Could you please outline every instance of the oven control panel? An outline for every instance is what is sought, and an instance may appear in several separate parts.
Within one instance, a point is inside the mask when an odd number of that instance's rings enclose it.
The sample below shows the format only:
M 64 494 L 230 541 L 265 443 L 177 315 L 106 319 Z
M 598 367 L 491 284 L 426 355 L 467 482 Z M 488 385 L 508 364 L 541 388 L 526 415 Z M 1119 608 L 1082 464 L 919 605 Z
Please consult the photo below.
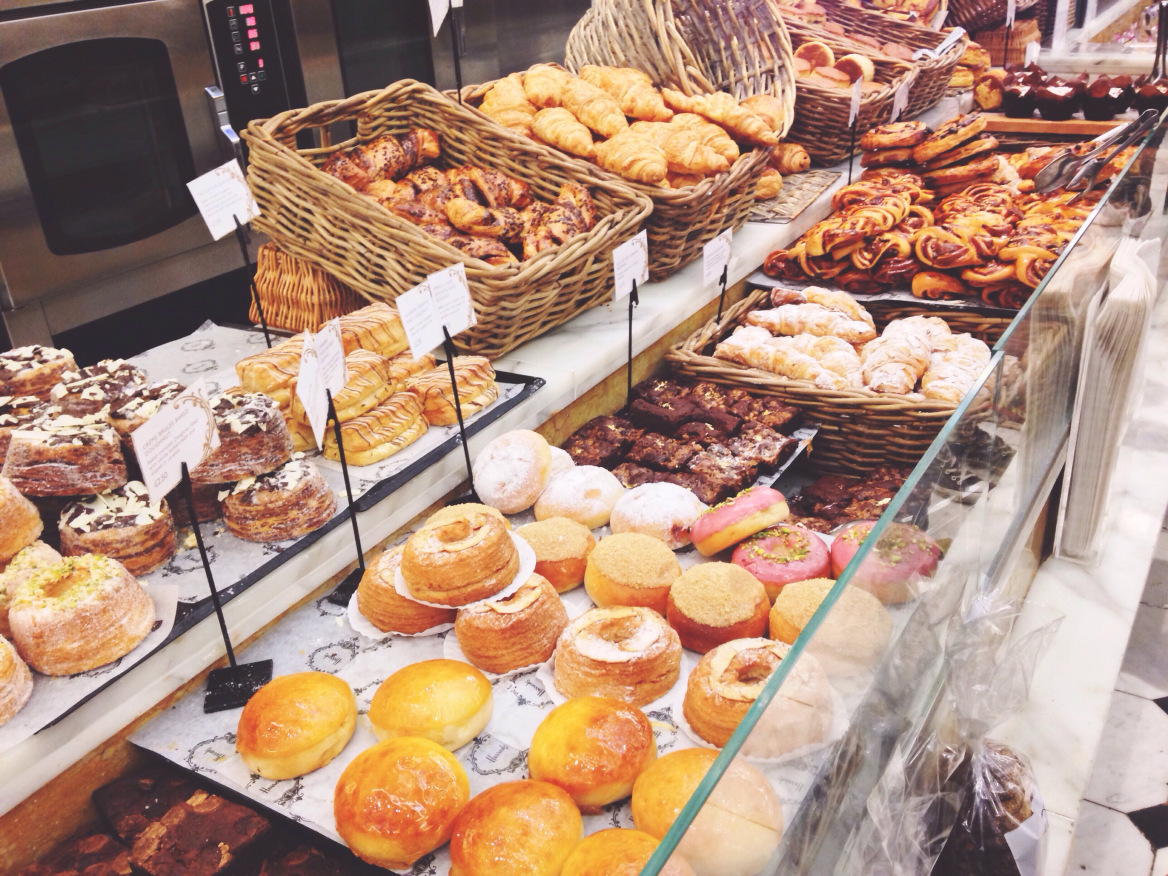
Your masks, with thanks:
M 253 119 L 270 117 L 291 107 L 271 0 L 206 0 L 204 5 L 221 86 L 232 126 L 238 134 Z

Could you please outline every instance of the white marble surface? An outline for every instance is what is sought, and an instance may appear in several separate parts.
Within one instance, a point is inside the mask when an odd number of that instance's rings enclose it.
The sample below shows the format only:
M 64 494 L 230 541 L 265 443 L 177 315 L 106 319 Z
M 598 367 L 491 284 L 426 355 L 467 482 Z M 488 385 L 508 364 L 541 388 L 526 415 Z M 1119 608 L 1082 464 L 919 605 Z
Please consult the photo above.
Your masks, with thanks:
M 1154 703 L 1144 698 L 1117 691 L 1113 695 L 1103 733 L 1106 743 L 1100 747 L 1095 758 L 1095 767 L 1084 793 L 1085 800 L 1126 813 L 1162 804 L 1168 794 L 1168 716 Z
M 1156 852 L 1151 872 L 1151 876 L 1168 876 L 1168 849 L 1164 849 Z
M 1168 609 L 1141 602 L 1137 612 L 1116 689 L 1136 696 L 1152 699 L 1168 695 Z
M 1065 872 L 1083 876 L 1141 876 L 1150 872 L 1153 862 L 1153 852 L 1148 842 L 1126 816 L 1113 810 L 1091 803 L 1084 803 L 1076 828 Z M 1050 873 L 1063 873 L 1063 869 L 1053 869 L 1058 864 L 1048 850 L 1045 872 Z

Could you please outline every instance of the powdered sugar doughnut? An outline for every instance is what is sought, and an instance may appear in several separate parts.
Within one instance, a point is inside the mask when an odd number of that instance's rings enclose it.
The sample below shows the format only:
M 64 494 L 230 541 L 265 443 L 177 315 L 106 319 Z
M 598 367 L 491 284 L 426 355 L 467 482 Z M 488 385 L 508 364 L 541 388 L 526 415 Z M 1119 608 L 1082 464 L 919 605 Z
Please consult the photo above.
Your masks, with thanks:
M 676 484 L 664 483 L 652 483 L 639 486 L 622 495 L 613 508 L 610 522 L 613 533 L 636 532 L 660 539 L 673 551 L 691 544 L 690 527 L 700 514 L 708 507 L 689 490 Z
M 553 478 L 575 467 L 575 463 L 571 455 L 566 451 L 559 447 L 551 446 L 550 449 L 552 461 L 551 466 L 551 477 Z
M 535 514 L 537 521 L 559 516 L 574 520 L 592 529 L 605 525 L 609 522 L 612 509 L 617 501 L 625 492 L 625 488 L 611 472 L 598 466 L 577 466 L 552 479 L 535 504 Z
M 515 430 L 495 438 L 480 452 L 472 467 L 474 489 L 482 502 L 506 514 L 514 514 L 526 510 L 539 498 L 551 477 L 552 456 L 547 441 L 538 433 L 528 430 Z

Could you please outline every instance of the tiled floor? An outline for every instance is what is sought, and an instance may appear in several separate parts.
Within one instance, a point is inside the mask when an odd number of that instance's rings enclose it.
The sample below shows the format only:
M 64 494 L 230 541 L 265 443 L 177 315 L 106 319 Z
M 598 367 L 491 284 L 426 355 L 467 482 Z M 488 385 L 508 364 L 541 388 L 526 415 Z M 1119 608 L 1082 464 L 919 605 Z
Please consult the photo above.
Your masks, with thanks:
M 1161 534 L 1111 705 L 1107 722 L 1074 831 L 1067 874 L 1083 876 L 1168 876 L 1168 528 Z

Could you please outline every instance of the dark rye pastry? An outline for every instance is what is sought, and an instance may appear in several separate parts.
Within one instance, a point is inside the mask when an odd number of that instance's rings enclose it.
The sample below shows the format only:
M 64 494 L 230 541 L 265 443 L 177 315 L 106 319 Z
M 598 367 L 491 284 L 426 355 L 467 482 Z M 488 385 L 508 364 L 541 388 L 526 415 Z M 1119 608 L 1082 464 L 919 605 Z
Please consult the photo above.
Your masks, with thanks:
M 123 777 L 94 791 L 92 798 L 95 807 L 104 822 L 117 837 L 128 846 L 132 845 L 150 822 L 158 819 L 174 806 L 188 799 L 198 789 L 187 775 L 176 769 L 160 765 L 154 765 L 145 769 Z
M 254 866 L 271 831 L 271 824 L 267 819 L 248 808 L 202 791 L 196 791 L 190 798 L 174 806 L 158 819 L 149 823 L 132 845 L 131 862 L 135 872 L 149 876 L 226 876 L 246 872 L 250 866 Z
M 27 427 L 42 416 L 48 411 L 48 404 L 35 396 L 2 396 L 0 400 L 0 463 L 7 452 L 12 432 L 18 429 Z
M 292 439 L 287 429 L 284 417 L 274 401 L 266 395 L 230 390 L 210 399 L 221 444 L 190 473 L 192 482 L 205 484 L 230 482 L 272 471 L 292 457 Z
M 143 576 L 165 564 L 175 553 L 177 546 L 174 518 L 165 499 L 152 506 L 146 488 L 141 482 L 133 481 L 110 491 L 72 502 L 64 507 L 59 518 L 60 552 L 67 557 L 95 552 L 116 559 L 134 576 Z
M 12 432 L 2 472 L 23 493 L 30 496 L 75 496 L 101 493 L 123 484 L 128 480 L 121 444 L 115 430 L 99 415 L 81 418 L 64 415 L 57 416 L 45 415 L 27 427 Z
M 132 872 L 129 849 L 110 836 L 103 834 L 96 834 L 69 840 L 55 848 L 39 862 L 31 866 L 15 872 L 15 876 L 130 876 Z
M 78 369 L 72 354 L 69 350 L 33 345 L 16 348 L 0 354 L 0 394 L 14 396 L 32 395 L 47 400 L 51 390 L 65 372 Z
M 146 383 L 147 377 L 144 371 L 123 360 L 106 359 L 78 371 L 69 371 L 61 375 L 60 382 L 50 390 L 50 402 L 66 414 L 80 417 L 106 410 L 121 403 L 132 387 Z
M 301 536 L 316 530 L 330 520 L 336 512 L 337 498 L 314 464 L 302 458 L 295 458 L 267 474 L 241 480 L 222 497 L 224 521 L 228 530 L 237 537 L 249 541 L 265 543 L 277 542 Z
M 157 413 L 164 403 L 177 397 L 186 388 L 175 380 L 165 380 L 151 384 L 141 383 L 129 386 L 118 402 L 110 407 L 109 419 L 123 441 L 129 442 L 131 433 Z

